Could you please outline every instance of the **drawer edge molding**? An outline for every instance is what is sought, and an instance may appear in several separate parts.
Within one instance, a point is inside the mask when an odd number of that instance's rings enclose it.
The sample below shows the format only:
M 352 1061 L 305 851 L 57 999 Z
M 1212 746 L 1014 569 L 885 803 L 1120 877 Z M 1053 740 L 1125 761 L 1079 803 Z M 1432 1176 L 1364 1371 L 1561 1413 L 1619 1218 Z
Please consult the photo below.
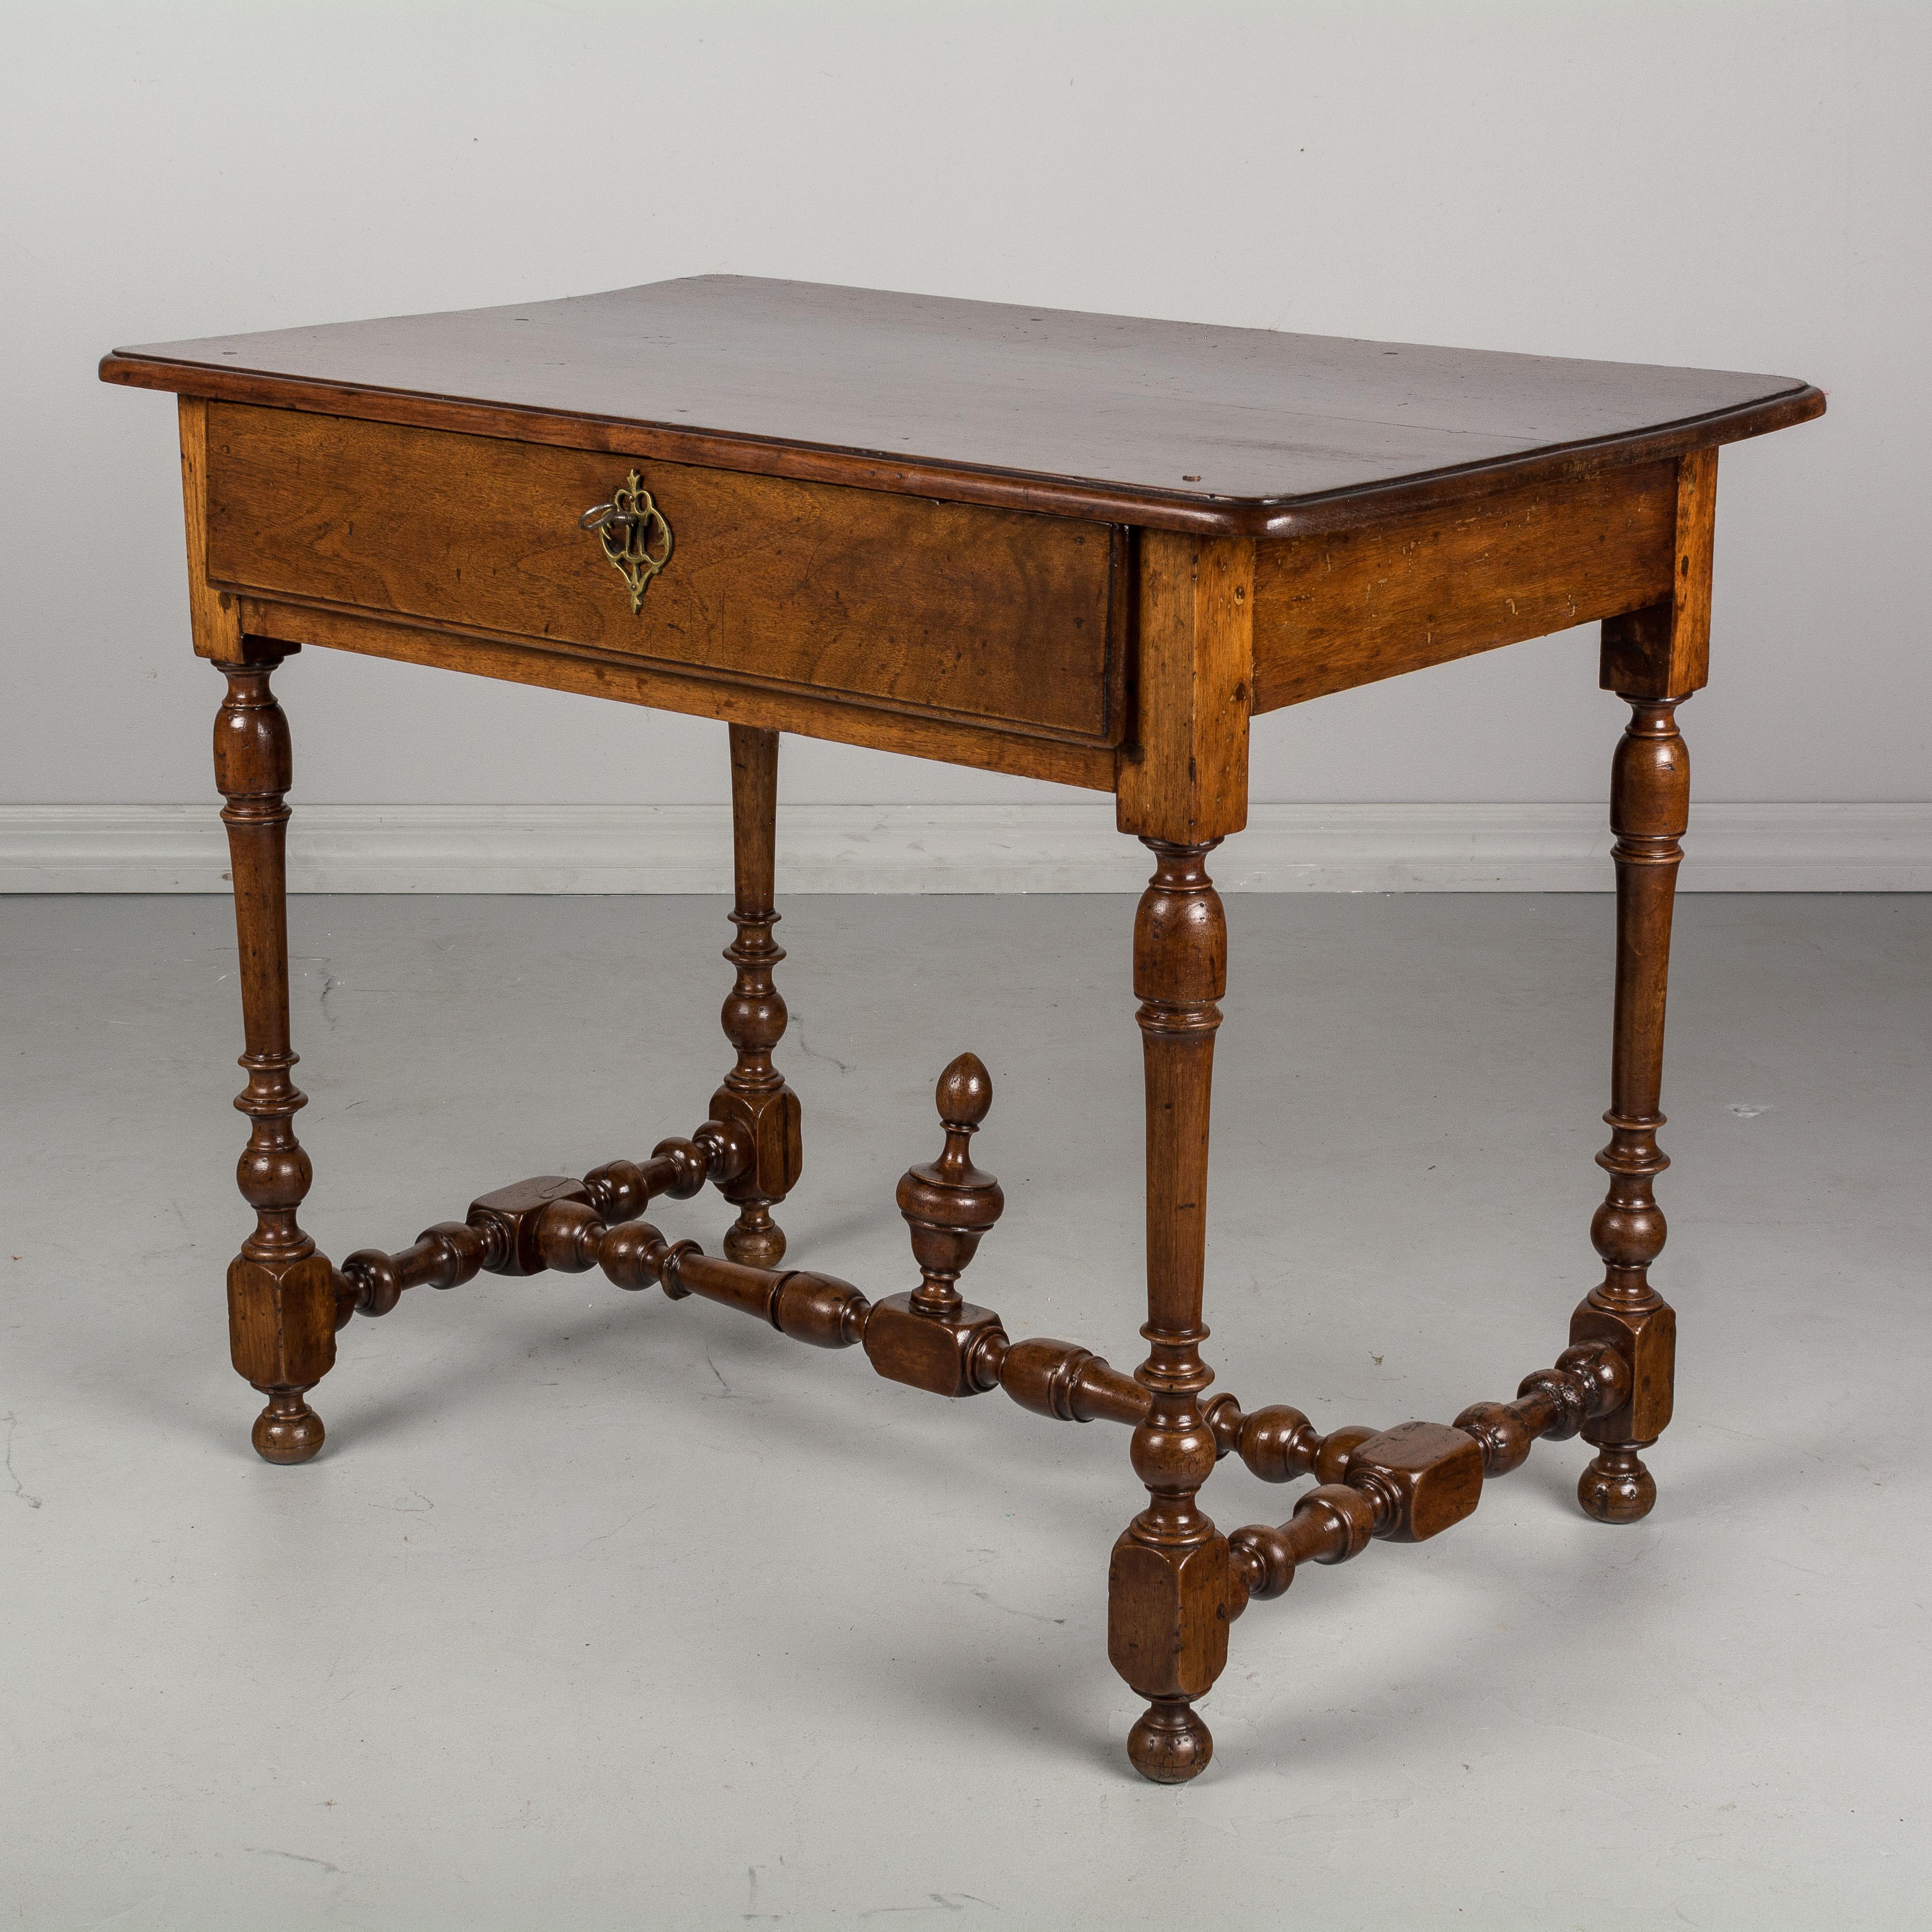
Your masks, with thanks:
M 238 603 L 242 629 L 248 636 L 407 662 L 885 751 L 1102 792 L 1114 790 L 1117 754 L 1113 748 L 990 729 L 926 714 L 854 704 L 831 696 L 703 675 L 682 669 L 671 674 L 624 656 L 326 608 L 241 594 Z
M 328 606 L 430 627 L 454 624 L 539 645 L 592 648 L 718 678 L 757 677 L 782 686 L 1099 745 L 1118 744 L 1125 728 L 1119 578 L 1126 548 L 1115 526 L 736 472 L 305 414 L 219 404 L 208 411 L 208 576 L 212 583 L 271 599 Z M 597 532 L 579 527 L 585 509 L 609 500 L 634 466 L 676 538 L 675 552 L 640 600 L 628 597 Z

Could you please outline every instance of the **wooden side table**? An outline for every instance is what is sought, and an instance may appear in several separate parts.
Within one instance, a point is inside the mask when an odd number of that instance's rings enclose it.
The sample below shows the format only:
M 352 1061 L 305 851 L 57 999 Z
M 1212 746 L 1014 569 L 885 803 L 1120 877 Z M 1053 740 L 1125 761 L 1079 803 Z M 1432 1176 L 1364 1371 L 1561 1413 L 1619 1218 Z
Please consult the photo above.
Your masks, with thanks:
M 324 1430 L 308 1402 L 351 1314 L 386 1315 L 409 1288 L 558 1268 L 724 1303 L 816 1347 L 861 1346 L 880 1374 L 950 1398 L 999 1389 L 1042 1417 L 1124 1424 L 1148 1501 L 1116 1544 L 1109 1577 L 1109 1657 L 1148 1706 L 1128 1742 L 1142 1773 L 1177 1783 L 1205 1767 L 1212 1740 L 1195 1708 L 1224 1666 L 1230 1622 L 1316 1564 L 1448 1529 L 1542 1436 L 1594 1444 L 1579 1498 L 1606 1524 L 1642 1517 L 1655 1492 L 1641 1456 L 1670 1419 L 1675 1316 L 1646 1278 L 1666 1236 L 1654 1192 L 1669 937 L 1689 776 L 1676 708 L 1706 682 L 1717 448 L 1820 414 L 1818 390 L 1773 376 L 1567 361 L 1127 319 L 709 276 L 578 299 L 130 349 L 104 360 L 104 380 L 178 394 L 194 649 L 226 678 L 214 754 L 232 855 L 251 1130 L 238 1176 L 258 1220 L 227 1275 L 234 1365 L 267 1398 L 253 1442 L 271 1462 L 313 1456 Z M 1225 923 L 1207 857 L 1245 822 L 1252 715 L 1588 621 L 1602 620 L 1602 682 L 1632 710 L 1612 767 L 1618 932 L 1607 1195 L 1591 1229 L 1606 1275 L 1571 1316 L 1568 1347 L 1507 1402 L 1478 1402 L 1444 1424 L 1317 1430 L 1298 1409 L 1204 1399 L 1203 1272 L 1211 1062 L 1226 980 Z M 290 741 L 270 674 L 304 644 L 344 650 L 706 716 L 729 724 L 735 832 L 734 982 L 722 1018 L 736 1059 L 693 1132 L 576 1178 L 540 1176 L 485 1195 L 398 1252 L 365 1249 L 334 1268 L 298 1222 L 311 1169 L 295 1134 L 284 892 Z M 1146 1080 L 1147 1359 L 1130 1376 L 1073 1342 L 1012 1339 L 958 1283 L 1003 1202 L 970 1149 L 992 1088 L 970 1053 L 939 1079 L 944 1150 L 900 1183 L 920 1284 L 876 1301 L 829 1276 L 788 1268 L 773 1212 L 800 1177 L 800 1104 L 772 1060 L 785 1028 L 772 893 L 776 758 L 785 730 L 1112 792 L 1120 826 L 1154 856 L 1133 936 Z M 1284 1523 L 1220 1532 L 1197 1498 L 1218 1457 L 1233 1452 L 1264 1479 L 1316 1478 Z M 713 1186 L 737 1210 L 720 1257 L 659 1232 L 646 1210 Z

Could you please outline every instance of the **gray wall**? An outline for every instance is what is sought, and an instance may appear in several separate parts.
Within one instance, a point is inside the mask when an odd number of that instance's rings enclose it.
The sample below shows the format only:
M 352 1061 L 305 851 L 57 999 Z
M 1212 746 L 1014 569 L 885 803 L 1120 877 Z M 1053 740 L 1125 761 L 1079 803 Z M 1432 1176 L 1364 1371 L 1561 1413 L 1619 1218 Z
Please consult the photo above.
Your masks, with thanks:
M 1714 686 L 1685 718 L 1707 800 L 1924 800 L 1932 668 L 1917 580 L 1928 543 L 1927 193 L 1932 172 L 1932 8 L 1692 4 L 245 4 L 169 5 L 7 4 L 0 118 L 4 155 L 5 439 L 0 488 L 5 722 L 0 802 L 200 802 L 216 680 L 188 658 L 170 400 L 98 386 L 94 360 L 116 344 L 546 296 L 724 269 L 1222 322 L 1797 374 L 1832 392 L 1827 419 L 1723 459 Z M 314 652 L 285 675 L 304 799 L 350 802 L 710 801 L 725 796 L 716 727 Z M 1594 690 L 1592 639 L 1576 633 L 1270 716 L 1257 728 L 1257 800 L 1583 800 L 1600 797 L 1616 707 Z M 1053 788 L 823 745 L 788 754 L 787 795 L 820 801 L 1024 801 Z

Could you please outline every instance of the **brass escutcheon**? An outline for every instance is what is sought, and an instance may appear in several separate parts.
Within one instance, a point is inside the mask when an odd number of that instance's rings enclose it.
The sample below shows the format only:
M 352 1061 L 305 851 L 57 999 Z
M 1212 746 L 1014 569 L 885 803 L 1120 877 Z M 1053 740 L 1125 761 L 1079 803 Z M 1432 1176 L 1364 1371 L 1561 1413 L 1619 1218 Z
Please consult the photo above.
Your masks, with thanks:
M 629 591 L 632 613 L 638 614 L 648 584 L 670 561 L 674 546 L 673 532 L 634 469 L 609 502 L 594 506 L 579 517 L 579 528 L 596 532 L 604 555 L 623 578 Z

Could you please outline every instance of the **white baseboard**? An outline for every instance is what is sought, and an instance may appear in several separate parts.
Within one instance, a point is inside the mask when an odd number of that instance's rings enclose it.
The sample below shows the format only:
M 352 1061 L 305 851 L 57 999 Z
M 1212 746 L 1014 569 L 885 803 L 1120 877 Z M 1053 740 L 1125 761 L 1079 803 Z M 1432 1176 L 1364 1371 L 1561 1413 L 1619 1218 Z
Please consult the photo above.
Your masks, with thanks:
M 722 806 L 316 806 L 298 808 L 290 831 L 291 890 L 310 892 L 613 893 L 724 892 L 731 877 L 728 810 Z M 1213 866 L 1224 891 L 1602 891 L 1612 883 L 1605 812 L 1591 805 L 1257 805 L 1246 831 L 1226 843 Z M 778 843 L 780 892 L 972 892 L 1134 891 L 1144 881 L 1147 859 L 1114 830 L 1111 800 L 1069 803 L 900 806 L 799 805 L 781 807 Z M 1681 884 L 1689 891 L 1932 891 L 1932 804 L 1708 805 L 1694 810 Z M 0 892 L 224 892 L 228 889 L 225 838 L 211 806 L 0 806 Z

